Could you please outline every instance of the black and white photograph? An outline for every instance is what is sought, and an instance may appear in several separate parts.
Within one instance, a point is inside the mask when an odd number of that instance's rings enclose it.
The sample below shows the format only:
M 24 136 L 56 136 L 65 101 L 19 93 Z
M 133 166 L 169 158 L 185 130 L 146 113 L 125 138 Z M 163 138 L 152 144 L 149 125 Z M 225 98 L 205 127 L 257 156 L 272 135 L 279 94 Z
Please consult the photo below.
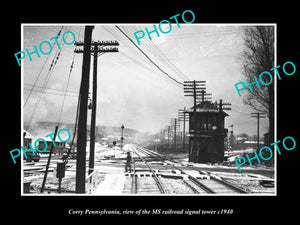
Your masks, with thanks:
M 199 2 L 193 6 L 180 6 L 174 2 L 168 4 L 116 2 L 108 7 L 100 1 L 94 4 L 71 2 L 34 5 L 30 3 L 17 7 L 6 7 L 2 19 L 3 26 L 2 43 L 2 122 L 3 137 L 2 159 L 3 219 L 12 222 L 17 219 L 24 223 L 74 223 L 95 224 L 109 222 L 132 223 L 136 221 L 162 223 L 203 223 L 208 222 L 214 224 L 216 219 L 223 223 L 252 221 L 259 224 L 284 219 L 295 221 L 299 207 L 292 203 L 297 201 L 297 176 L 299 161 L 297 146 L 298 122 L 297 89 L 297 42 L 296 5 L 286 2 L 269 4 L 253 1 L 236 4 L 213 2 L 206 4 Z
M 23 91 L 23 129 L 22 180 L 22 194 L 30 195 L 144 195 L 276 195 L 276 164 L 270 147 L 262 148 L 273 143 L 275 128 L 274 124 L 275 100 L 275 71 L 270 71 L 276 65 L 276 24 L 189 24 L 182 22 L 178 24 L 165 21 L 159 25 L 147 24 L 96 24 L 92 25 L 76 24 L 22 24 L 23 51 L 18 54 L 18 62 L 22 63 Z M 259 76 L 262 71 L 268 71 L 272 76 Z M 289 74 L 293 69 L 292 65 L 285 65 Z

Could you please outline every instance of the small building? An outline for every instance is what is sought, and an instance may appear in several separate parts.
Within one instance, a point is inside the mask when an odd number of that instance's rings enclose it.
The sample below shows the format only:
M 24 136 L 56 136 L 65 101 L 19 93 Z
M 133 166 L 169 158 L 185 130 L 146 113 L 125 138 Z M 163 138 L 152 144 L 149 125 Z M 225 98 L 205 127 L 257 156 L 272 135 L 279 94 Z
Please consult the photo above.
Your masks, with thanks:
M 219 104 L 208 101 L 202 101 L 200 104 L 196 105 L 196 114 L 194 111 L 194 107 L 192 107 L 192 110 L 187 112 L 189 115 L 189 161 L 194 162 L 199 162 L 203 163 L 212 162 L 222 162 L 224 159 L 224 153 L 225 149 L 224 145 L 224 141 L 227 136 L 228 129 L 224 129 L 225 117 L 229 115 L 222 110 L 222 99 Z M 195 117 L 196 119 L 196 126 L 195 123 Z
M 67 147 L 67 143 L 65 142 L 60 141 L 56 135 L 55 144 L 55 146 L 53 148 L 53 152 L 51 153 L 58 154 L 56 153 L 61 154 L 65 151 L 66 151 Z M 53 144 L 53 143 L 50 137 L 44 138 L 47 144 L 47 149 L 42 153 L 50 153 L 51 148 Z M 45 149 L 45 142 L 43 141 L 39 141 L 38 144 L 38 149 L 42 150 Z
M 24 149 L 28 149 L 30 148 L 29 143 L 31 144 L 33 139 L 34 139 L 34 136 L 30 135 L 32 134 L 27 131 L 25 129 L 23 132 L 23 145 Z

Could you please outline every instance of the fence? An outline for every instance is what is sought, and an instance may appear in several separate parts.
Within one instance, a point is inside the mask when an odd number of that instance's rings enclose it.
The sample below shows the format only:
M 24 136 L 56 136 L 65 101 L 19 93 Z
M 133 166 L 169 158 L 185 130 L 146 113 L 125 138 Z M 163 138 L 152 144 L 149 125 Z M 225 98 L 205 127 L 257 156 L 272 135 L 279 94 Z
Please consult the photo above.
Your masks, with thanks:
M 99 175 L 98 176 L 99 171 L 97 170 L 94 171 L 90 174 L 87 176 L 86 181 L 87 188 L 86 189 L 86 193 L 91 194 L 92 194 L 97 187 L 100 182 L 99 181 L 98 177 Z

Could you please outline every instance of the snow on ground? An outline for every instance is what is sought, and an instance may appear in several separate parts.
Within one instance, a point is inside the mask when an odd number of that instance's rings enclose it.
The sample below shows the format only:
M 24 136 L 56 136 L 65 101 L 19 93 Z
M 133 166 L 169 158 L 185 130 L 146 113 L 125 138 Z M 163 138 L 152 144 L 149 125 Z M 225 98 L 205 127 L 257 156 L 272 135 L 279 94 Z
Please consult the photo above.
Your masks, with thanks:
M 126 158 L 126 153 L 128 150 L 125 144 L 123 150 L 116 146 L 112 148 L 105 146 L 102 145 L 98 143 L 95 143 L 95 161 L 100 161 L 101 159 L 114 157 L 117 158 Z M 89 158 L 90 146 L 89 142 L 87 142 L 86 151 L 87 160 Z

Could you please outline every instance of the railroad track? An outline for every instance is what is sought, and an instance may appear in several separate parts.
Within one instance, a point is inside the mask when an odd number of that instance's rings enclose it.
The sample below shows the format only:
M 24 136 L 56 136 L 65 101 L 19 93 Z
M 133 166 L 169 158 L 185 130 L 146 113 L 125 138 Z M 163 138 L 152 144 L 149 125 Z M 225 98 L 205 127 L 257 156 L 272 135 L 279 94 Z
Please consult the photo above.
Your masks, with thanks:
M 196 170 L 189 167 L 188 171 L 178 167 L 177 165 L 180 164 L 185 167 L 182 163 L 170 158 L 154 152 L 150 150 L 137 146 L 132 146 L 132 148 L 136 154 L 139 154 L 138 151 L 144 155 L 150 158 L 151 157 L 156 160 L 158 159 L 168 165 L 180 172 L 185 178 L 182 182 L 195 194 L 246 194 L 246 191 L 223 180 L 209 174 L 203 171 Z M 201 179 L 198 179 L 197 176 L 188 173 L 192 170 L 197 171 L 197 173 L 200 173 Z M 140 154 L 139 157 L 140 158 L 143 160 Z
M 165 188 L 158 175 L 156 170 L 138 153 L 134 147 L 133 146 L 133 151 L 143 163 L 147 166 L 150 173 L 146 176 L 140 177 L 138 180 L 138 175 L 136 169 L 135 163 L 133 158 L 133 166 L 131 176 L 132 181 L 131 186 L 131 194 L 165 194 L 166 192 Z

